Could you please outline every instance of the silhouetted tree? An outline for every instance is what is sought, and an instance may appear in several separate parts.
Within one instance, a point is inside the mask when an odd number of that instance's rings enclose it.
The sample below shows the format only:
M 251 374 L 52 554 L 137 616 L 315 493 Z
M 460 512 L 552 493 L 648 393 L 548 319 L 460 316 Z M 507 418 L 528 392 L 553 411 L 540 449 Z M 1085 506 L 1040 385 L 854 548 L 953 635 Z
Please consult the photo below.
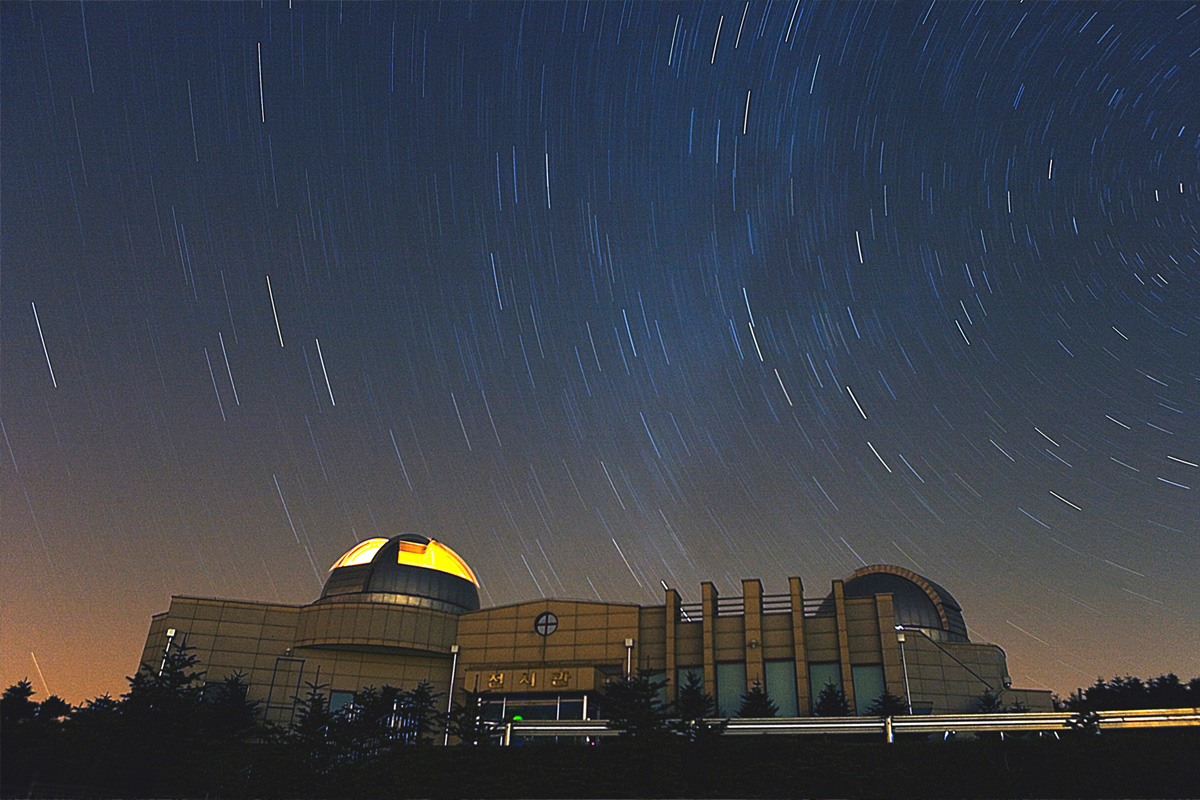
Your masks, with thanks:
M 142 664 L 136 674 L 128 678 L 130 690 L 122 695 L 121 712 L 134 728 L 162 741 L 166 738 L 185 737 L 198 728 L 195 718 L 203 696 L 203 683 L 204 673 L 196 670 L 199 661 L 192 647 L 183 645 L 166 654 L 160 667 L 156 669 L 148 664 Z
M 1069 728 L 1078 733 L 1086 735 L 1098 735 L 1101 733 L 1099 721 L 1099 716 L 1095 711 L 1089 710 L 1080 710 L 1071 716 L 1067 721 Z
M 819 716 L 845 716 L 849 714 L 849 707 L 844 693 L 841 688 L 832 683 L 827 683 L 820 693 L 814 707 L 814 715 Z
M 27 785 L 32 789 L 40 772 L 49 761 L 58 747 L 63 728 L 63 720 L 71 711 L 70 706 L 54 695 L 39 703 L 31 699 L 35 692 L 27 678 L 7 688 L 0 699 L 0 751 L 3 755 L 5 784 Z
M 256 732 L 260 725 L 258 718 L 259 701 L 250 701 L 247 696 L 248 688 L 242 673 L 233 673 L 219 683 L 206 686 L 204 694 L 206 702 L 203 708 L 207 733 L 214 739 L 240 740 Z
M 329 684 L 319 684 L 310 681 L 305 683 L 308 692 L 302 697 L 295 697 L 295 714 L 290 732 L 291 742 L 301 761 L 318 773 L 328 771 L 334 759 L 335 747 L 331 727 L 333 720 L 325 690 L 329 688 Z
M 778 714 L 779 708 L 771 699 L 759 682 L 755 681 L 750 690 L 742 695 L 740 706 L 736 714 L 740 718 L 775 718 Z
M 193 782 L 200 768 L 196 757 L 209 746 L 202 722 L 204 673 L 197 669 L 199 660 L 191 646 L 182 645 L 169 649 L 158 667 L 143 663 L 135 674 L 127 678 L 129 686 L 120 703 L 120 753 L 108 754 L 117 760 L 113 771 L 123 783 L 120 790 L 134 794 L 177 794 Z
M 651 736 L 664 730 L 667 717 L 667 706 L 660 697 L 667 682 L 648 673 L 638 673 L 625 678 L 611 681 L 604 688 L 601 712 L 606 719 L 608 727 L 619 731 L 621 736 L 635 738 Z
M 36 719 L 38 710 L 38 703 L 30 699 L 35 693 L 29 680 L 24 679 L 5 689 L 0 701 L 0 721 L 8 731 L 8 726 Z
M 1150 680 L 1147 684 L 1147 698 L 1151 707 L 1166 708 L 1195 707 L 1200 700 L 1200 679 L 1194 679 L 1188 684 L 1183 684 L 1175 673 L 1169 673 Z
M 979 712 L 986 714 L 1002 712 L 1004 708 L 999 696 L 993 693 L 990 688 L 984 691 L 976 700 L 976 706 Z
M 428 681 L 421 681 L 416 687 L 400 695 L 396 712 L 397 740 L 404 744 L 417 745 L 430 744 L 440 721 L 439 717 L 435 712 L 436 702 L 440 694 L 434 692 Z
M 485 693 L 468 690 L 464 690 L 462 703 L 455 703 L 450 712 L 448 729 L 451 736 L 456 737 L 462 744 L 476 746 L 488 744 L 492 739 L 492 732 L 483 719 L 483 697 Z
M 395 717 L 399 691 L 392 687 L 386 687 L 382 690 L 372 687 L 366 687 L 353 693 L 352 701 L 331 715 L 326 730 L 326 739 L 337 752 L 339 760 L 354 762 L 375 758 L 381 748 L 395 737 Z
M 906 699 L 893 694 L 886 689 L 868 706 L 867 711 L 868 715 L 886 717 L 905 715 L 909 712 Z
M 729 723 L 728 719 L 713 722 L 709 721 L 717 712 L 716 702 L 713 697 L 704 691 L 702 680 L 696 672 L 689 672 L 685 683 L 678 688 L 678 695 L 674 706 L 677 719 L 672 722 L 671 727 L 690 741 L 701 742 L 713 739 L 723 734 Z
M 70 715 L 72 711 L 72 706 L 54 694 L 39 703 L 38 706 L 38 719 L 47 722 L 54 722 L 61 721 Z
M 1200 702 L 1200 678 L 1194 678 L 1185 685 L 1172 672 L 1144 682 L 1133 676 L 1115 677 L 1109 681 L 1098 679 L 1094 685 L 1071 695 L 1066 701 L 1056 701 L 1056 707 L 1071 711 L 1129 710 L 1155 708 L 1196 707 Z

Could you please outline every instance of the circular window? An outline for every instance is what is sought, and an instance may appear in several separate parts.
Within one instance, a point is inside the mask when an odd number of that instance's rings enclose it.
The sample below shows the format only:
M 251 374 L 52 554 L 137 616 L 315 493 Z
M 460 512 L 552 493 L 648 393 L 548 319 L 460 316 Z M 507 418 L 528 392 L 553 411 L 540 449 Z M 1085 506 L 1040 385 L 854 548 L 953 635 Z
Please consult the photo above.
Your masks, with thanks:
M 535 632 L 542 636 L 549 636 L 557 630 L 558 624 L 558 618 L 553 612 L 544 612 L 537 617 L 534 623 Z

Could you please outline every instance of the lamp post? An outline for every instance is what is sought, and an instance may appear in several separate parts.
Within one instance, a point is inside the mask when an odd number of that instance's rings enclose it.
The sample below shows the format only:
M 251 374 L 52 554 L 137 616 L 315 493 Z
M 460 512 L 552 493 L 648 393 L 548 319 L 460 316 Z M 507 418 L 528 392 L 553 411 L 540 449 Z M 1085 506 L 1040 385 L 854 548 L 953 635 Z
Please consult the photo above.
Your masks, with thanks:
M 912 716 L 912 701 L 906 662 L 905 647 L 904 648 L 906 637 L 903 627 L 898 625 L 895 628 L 900 650 L 905 687 L 906 702 L 909 715 Z
M 626 679 L 631 678 L 632 666 L 632 651 L 634 644 L 634 639 L 630 638 L 626 638 L 624 641 L 624 645 L 626 650 L 626 658 L 625 675 Z
M 450 716 L 452 711 L 453 697 L 456 673 L 456 669 L 459 651 L 459 645 L 453 644 L 450 649 L 452 656 L 452 667 L 448 692 L 447 717 L 443 745 L 448 746 Z
M 176 628 L 169 628 L 166 632 L 167 637 L 166 644 L 163 650 L 163 654 L 159 672 L 160 678 L 165 670 L 166 661 L 169 655 L 170 649 L 174 641 L 176 634 Z

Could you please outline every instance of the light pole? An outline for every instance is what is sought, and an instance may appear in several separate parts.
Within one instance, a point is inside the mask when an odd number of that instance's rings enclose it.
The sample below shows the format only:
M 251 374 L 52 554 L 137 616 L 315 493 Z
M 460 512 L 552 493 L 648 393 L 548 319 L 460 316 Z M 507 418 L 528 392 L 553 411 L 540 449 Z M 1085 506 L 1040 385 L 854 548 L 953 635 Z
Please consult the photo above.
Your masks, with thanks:
M 912 701 L 904 647 L 906 638 L 905 633 L 902 626 L 897 625 L 895 628 L 900 650 L 905 687 L 906 701 L 909 715 L 912 716 Z
M 452 644 L 450 650 L 452 657 L 452 667 L 448 692 L 447 715 L 446 726 L 443 745 L 448 745 L 450 717 L 452 710 L 453 696 L 459 648 L 458 644 Z
M 632 666 L 632 651 L 634 644 L 634 639 L 630 638 L 626 638 L 624 641 L 624 645 L 626 650 L 626 658 L 625 675 L 626 679 L 631 678 Z

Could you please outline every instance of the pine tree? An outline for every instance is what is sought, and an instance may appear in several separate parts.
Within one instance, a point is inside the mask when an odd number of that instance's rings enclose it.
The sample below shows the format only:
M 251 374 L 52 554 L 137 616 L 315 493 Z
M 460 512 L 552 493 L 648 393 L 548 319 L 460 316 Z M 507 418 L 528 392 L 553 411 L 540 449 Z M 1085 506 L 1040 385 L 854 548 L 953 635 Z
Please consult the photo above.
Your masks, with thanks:
M 771 699 L 759 682 L 755 681 L 750 690 L 741 696 L 741 704 L 737 713 L 738 718 L 775 718 L 778 714 L 778 707 Z
M 38 711 L 38 703 L 30 699 L 35 693 L 29 680 L 24 679 L 7 688 L 0 699 L 0 719 L 5 727 L 36 718 Z
M 423 681 L 415 687 L 400 696 L 398 711 L 398 740 L 406 744 L 422 745 L 430 743 L 439 721 L 435 713 L 436 700 L 440 695 L 434 692 L 428 681 Z
M 687 680 L 678 690 L 678 697 L 674 707 L 679 718 L 672 727 L 690 741 L 699 742 L 711 739 L 723 734 L 729 723 L 728 719 L 712 722 L 708 721 L 717 713 L 716 703 L 713 697 L 704 691 L 701 677 L 694 672 L 689 672 Z
M 448 730 L 451 736 L 455 737 L 464 745 L 478 746 L 487 744 L 492 740 L 491 732 L 483 719 L 483 692 L 463 690 L 463 703 L 455 703 L 450 713 Z
M 329 688 L 329 684 L 317 684 L 310 681 L 305 684 L 308 690 L 304 697 L 293 697 L 296 713 L 291 728 L 292 736 L 306 744 L 324 741 L 329 737 L 329 727 L 333 717 L 324 691 Z
M 908 714 L 908 708 L 906 700 L 893 694 L 886 689 L 868 706 L 867 713 L 872 716 L 889 717 Z
M 849 714 L 849 707 L 844 693 L 841 688 L 832 683 L 828 683 L 822 690 L 814 707 L 814 715 L 819 716 L 845 716 Z
M 638 673 L 628 677 L 611 681 L 604 687 L 601 709 L 609 727 L 619 731 L 622 737 L 637 738 L 648 737 L 660 732 L 666 727 L 667 707 L 661 698 L 661 691 L 666 687 L 666 681 L 646 673 Z
M 1000 712 L 1004 710 L 1003 705 L 998 696 L 988 688 L 979 697 L 976 702 L 977 709 L 981 713 L 987 714 Z
M 259 702 L 248 700 L 248 686 L 242 673 L 238 672 L 228 676 L 220 683 L 207 686 L 205 690 L 206 703 L 205 707 L 207 728 L 214 739 L 238 740 L 244 739 L 259 729 L 258 714 Z

